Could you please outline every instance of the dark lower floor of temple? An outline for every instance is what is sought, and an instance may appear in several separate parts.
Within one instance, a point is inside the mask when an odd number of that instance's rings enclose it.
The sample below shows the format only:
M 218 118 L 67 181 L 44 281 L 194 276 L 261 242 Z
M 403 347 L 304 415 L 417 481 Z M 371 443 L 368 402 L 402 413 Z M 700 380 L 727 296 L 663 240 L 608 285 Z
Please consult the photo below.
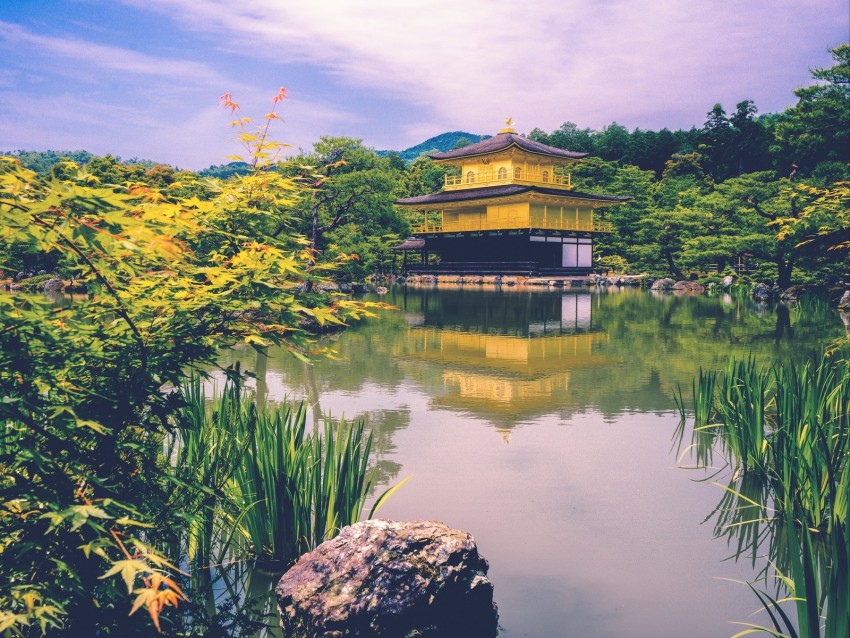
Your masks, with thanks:
M 593 270 L 592 255 L 592 237 L 587 234 L 568 233 L 562 232 L 536 233 L 532 230 L 519 230 L 481 233 L 435 233 L 409 239 L 396 249 L 404 254 L 402 270 L 409 273 L 428 274 L 557 276 L 574 276 L 590 274 Z

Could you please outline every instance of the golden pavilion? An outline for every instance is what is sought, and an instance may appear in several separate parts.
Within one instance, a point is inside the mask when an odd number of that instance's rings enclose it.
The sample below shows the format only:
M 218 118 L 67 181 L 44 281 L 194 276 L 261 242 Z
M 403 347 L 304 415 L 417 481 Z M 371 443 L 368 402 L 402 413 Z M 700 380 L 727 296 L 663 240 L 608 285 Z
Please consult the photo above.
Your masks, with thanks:
M 447 152 L 428 155 L 437 163 L 455 167 L 454 173 L 446 176 L 444 188 L 436 193 L 398 200 L 396 204 L 423 211 L 423 223 L 413 229 L 415 235 L 396 248 L 401 251 L 419 253 L 423 263 L 407 267 L 410 272 L 549 275 L 581 275 L 591 273 L 594 236 L 612 231 L 611 225 L 596 219 L 595 209 L 625 203 L 626 197 L 576 192 L 572 187 L 570 167 L 588 154 L 554 148 L 518 135 L 509 119 L 497 135 L 477 143 Z

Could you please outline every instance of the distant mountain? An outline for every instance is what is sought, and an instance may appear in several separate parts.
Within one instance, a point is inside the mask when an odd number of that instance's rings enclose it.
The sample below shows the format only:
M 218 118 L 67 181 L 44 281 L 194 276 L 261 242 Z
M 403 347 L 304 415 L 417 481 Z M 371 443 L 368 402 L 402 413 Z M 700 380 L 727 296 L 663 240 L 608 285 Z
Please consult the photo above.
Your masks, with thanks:
M 85 165 L 95 156 L 88 152 L 80 150 L 76 151 L 32 151 L 18 150 L 16 151 L 1 151 L 0 155 L 13 157 L 19 160 L 24 167 L 34 171 L 41 175 L 45 175 L 49 174 L 52 167 L 60 161 L 72 161 L 80 165 Z
M 465 140 L 471 143 L 475 143 L 487 139 L 492 136 L 486 135 L 478 135 L 462 131 L 455 131 L 453 132 L 446 132 L 428 139 L 421 143 L 406 149 L 398 152 L 402 159 L 407 163 L 411 162 L 424 153 L 446 152 L 454 149 L 459 141 Z M 381 155 L 386 155 L 390 151 L 377 151 Z
M 99 157 L 85 150 L 69 151 L 56 151 L 52 150 L 40 151 L 32 151 L 18 150 L 16 151 L 0 151 L 0 156 L 6 156 L 13 157 L 19 160 L 23 166 L 43 176 L 48 175 L 55 164 L 65 161 L 71 161 L 83 167 L 94 159 Z M 120 156 L 108 155 L 106 157 L 112 157 L 115 162 L 127 165 L 141 165 L 147 170 L 159 164 L 155 162 L 135 157 L 125 161 Z

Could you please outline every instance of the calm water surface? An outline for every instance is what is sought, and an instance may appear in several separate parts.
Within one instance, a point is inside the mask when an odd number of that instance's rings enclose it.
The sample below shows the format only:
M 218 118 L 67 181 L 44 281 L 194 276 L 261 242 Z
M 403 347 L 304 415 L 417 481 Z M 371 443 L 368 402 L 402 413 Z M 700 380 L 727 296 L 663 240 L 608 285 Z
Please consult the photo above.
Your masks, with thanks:
M 692 297 L 614 289 L 595 294 L 554 290 L 398 289 L 381 298 L 399 308 L 330 338 L 336 359 L 320 359 L 308 367 L 281 350 L 260 358 L 249 349 L 230 352 L 225 363 L 236 361 L 257 373 L 256 393 L 276 401 L 287 397 L 310 402 L 317 423 L 321 414 L 365 420 L 375 435 L 379 490 L 411 475 L 412 479 L 379 511 L 381 517 L 403 520 L 435 519 L 473 534 L 490 565 L 503 636 L 608 638 L 630 636 L 721 638 L 743 629 L 729 621 L 767 621 L 748 617 L 759 605 L 745 586 L 720 579 L 753 579 L 754 571 L 747 561 L 726 560 L 733 551 L 705 520 L 723 495 L 702 471 L 681 469 L 691 461 L 672 445 L 679 418 L 672 395 L 677 385 L 687 389 L 699 367 L 721 369 L 729 355 L 752 355 L 766 364 L 778 357 L 802 358 L 845 332 L 837 313 L 814 313 L 723 297 Z

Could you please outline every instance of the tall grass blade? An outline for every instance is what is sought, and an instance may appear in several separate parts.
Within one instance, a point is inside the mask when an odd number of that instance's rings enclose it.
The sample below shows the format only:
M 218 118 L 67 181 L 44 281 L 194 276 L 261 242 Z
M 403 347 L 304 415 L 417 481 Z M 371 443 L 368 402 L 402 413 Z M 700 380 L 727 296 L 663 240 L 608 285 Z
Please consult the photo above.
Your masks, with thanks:
M 758 368 L 753 359 L 741 360 L 731 359 L 713 387 L 710 376 L 701 371 L 694 383 L 693 435 L 709 429 L 731 465 L 734 474 L 719 507 L 711 515 L 717 517 L 715 534 L 727 536 L 730 543 L 737 536 L 736 558 L 745 550 L 754 557 L 759 543 L 767 539 L 769 562 L 776 568 L 778 586 L 788 589 L 796 606 L 796 629 L 774 598 L 764 592 L 756 592 L 761 605 L 768 610 L 774 623 L 774 630 L 754 626 L 739 635 L 759 630 L 802 638 L 850 638 L 850 540 L 847 533 L 850 492 L 850 368 L 848 362 L 827 357 L 801 364 L 778 363 L 767 369 Z M 745 512 L 747 508 L 761 508 L 763 515 L 755 518 Z M 676 401 L 683 419 L 686 413 L 680 391 Z
M 400 482 L 384 491 L 375 501 L 369 513 L 368 518 L 373 518 L 378 511 L 389 498 L 413 477 L 412 476 L 408 476 Z

